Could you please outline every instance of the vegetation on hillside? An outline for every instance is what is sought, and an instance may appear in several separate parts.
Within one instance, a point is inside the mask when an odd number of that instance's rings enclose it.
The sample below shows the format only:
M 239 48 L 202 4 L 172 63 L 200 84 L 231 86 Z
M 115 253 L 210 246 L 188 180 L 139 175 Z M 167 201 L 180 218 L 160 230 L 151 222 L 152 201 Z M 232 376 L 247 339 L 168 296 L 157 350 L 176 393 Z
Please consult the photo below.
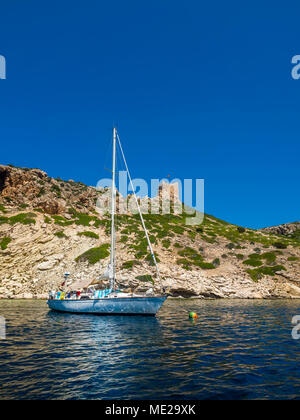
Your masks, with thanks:
M 10 242 L 11 242 L 11 238 L 9 237 L 2 237 L 4 238 L 0 238 L 0 248 L 3 250 L 5 250 Z
M 99 239 L 99 235 L 91 231 L 82 231 L 84 232 L 79 232 L 78 235 L 80 236 L 84 236 L 95 239 Z
M 186 224 L 186 219 L 192 215 L 184 214 L 172 214 L 144 214 L 146 226 L 149 232 L 149 238 L 154 249 L 157 261 L 163 260 L 162 256 L 174 257 L 174 264 L 187 270 L 218 270 L 227 264 L 231 263 L 243 270 L 256 282 L 265 275 L 273 276 L 277 273 L 298 265 L 299 258 L 292 252 L 300 248 L 300 229 L 286 236 L 275 234 L 261 230 L 255 230 L 234 225 L 206 213 L 202 224 L 194 226 Z M 24 169 L 28 175 L 31 170 L 34 183 L 32 193 L 36 200 L 34 205 L 15 201 L 7 195 L 0 197 L 0 225 L 8 225 L 13 226 L 17 224 L 26 225 L 36 224 L 38 220 L 59 229 L 66 228 L 70 226 L 82 227 L 77 235 L 97 240 L 110 233 L 111 226 L 109 213 L 101 217 L 89 204 L 89 194 L 95 199 L 99 193 L 80 182 L 66 181 L 59 178 L 53 179 L 44 174 L 35 174 L 34 170 Z M 153 264 L 146 239 L 138 215 L 121 214 L 116 216 L 116 226 L 118 243 L 125 248 L 129 255 L 128 260 L 122 264 L 122 269 L 131 269 L 135 266 L 144 263 Z M 105 244 L 92 248 L 76 258 L 76 261 L 86 261 L 92 265 L 109 255 L 109 244 Z M 56 201 L 63 204 L 56 212 L 60 214 L 47 214 L 43 208 L 43 201 L 50 192 L 51 201 Z M 0 248 L 5 250 L 11 239 L 7 236 L 0 240 Z M 61 230 L 54 233 L 55 236 L 62 239 L 68 236 Z M 219 255 L 206 253 L 207 248 L 218 250 Z
M 77 257 L 76 260 L 78 262 L 86 261 L 91 264 L 94 264 L 107 257 L 110 255 L 109 250 L 110 244 L 102 244 L 101 246 L 93 248 L 90 249 L 85 252 Z
M 67 238 L 67 237 L 64 233 L 63 231 L 57 231 L 59 232 L 55 232 L 54 235 L 57 236 L 57 237 L 62 239 L 63 238 Z
M 17 223 L 19 223 L 25 225 L 30 224 L 34 224 L 36 223 L 35 219 L 36 215 L 35 213 L 20 213 L 16 215 L 10 217 L 0 216 L 0 225 L 3 224 L 7 223 L 13 225 Z

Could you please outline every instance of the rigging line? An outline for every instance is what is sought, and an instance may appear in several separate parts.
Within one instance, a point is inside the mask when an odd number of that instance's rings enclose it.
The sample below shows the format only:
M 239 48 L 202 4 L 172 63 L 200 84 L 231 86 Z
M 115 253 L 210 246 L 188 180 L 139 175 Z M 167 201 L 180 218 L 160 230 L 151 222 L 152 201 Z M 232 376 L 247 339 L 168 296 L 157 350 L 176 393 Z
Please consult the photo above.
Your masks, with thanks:
M 126 200 L 126 196 L 121 196 L 120 185 L 120 171 L 125 171 L 125 166 L 123 161 L 121 157 L 120 147 L 117 141 L 116 148 L 116 171 L 118 183 L 118 187 L 117 191 L 119 195 L 116 197 L 117 203 L 115 214 L 115 220 L 116 218 L 115 227 L 115 247 L 116 251 L 115 256 L 116 264 L 121 260 L 117 258 L 121 254 L 120 250 L 124 248 L 124 243 L 120 242 L 121 236 L 121 225 L 122 215 L 124 211 L 123 205 L 125 200 Z M 126 194 L 125 190 L 122 192 Z
M 121 182 L 120 177 L 120 173 L 121 171 L 126 172 L 126 167 L 125 169 L 124 163 L 121 157 L 120 146 L 119 148 L 119 144 L 117 141 L 116 150 L 116 158 L 118 170 L 117 172 L 118 184 L 118 191 L 119 197 L 118 195 L 119 200 L 118 205 L 119 203 L 118 212 L 119 210 L 119 215 L 122 214 L 123 210 L 123 200 L 126 200 L 126 196 L 127 192 L 128 191 L 124 190 L 124 186 Z M 124 195 L 121 195 L 121 188 L 122 190 L 122 194 Z M 126 180 L 127 182 L 127 177 Z
M 127 173 L 129 178 L 132 191 L 133 191 L 136 203 L 139 213 L 140 217 L 147 240 L 151 255 L 153 259 L 156 269 L 159 281 L 160 279 L 160 274 L 156 260 L 153 250 L 144 221 L 140 207 L 137 198 L 130 174 L 125 157 L 121 144 L 121 142 L 117 131 L 117 137 L 121 152 L 124 162 Z

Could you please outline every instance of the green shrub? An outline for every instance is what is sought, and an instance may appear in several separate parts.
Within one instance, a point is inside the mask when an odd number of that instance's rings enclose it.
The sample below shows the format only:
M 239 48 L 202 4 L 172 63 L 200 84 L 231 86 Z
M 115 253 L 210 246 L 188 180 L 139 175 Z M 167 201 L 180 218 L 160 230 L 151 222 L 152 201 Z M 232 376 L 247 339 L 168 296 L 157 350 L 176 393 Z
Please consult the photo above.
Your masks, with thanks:
M 100 226 L 108 227 L 109 226 L 110 228 L 110 221 L 109 221 L 106 219 L 100 219 L 102 220 L 95 218 L 95 220 L 93 226 L 97 228 Z
M 253 259 L 260 259 L 261 257 L 261 255 L 256 253 L 252 253 L 254 254 L 250 254 L 248 257 L 248 258 Z
M 236 258 L 239 260 L 243 260 L 244 259 L 244 255 L 242 254 L 235 254 Z
M 2 224 L 9 223 L 9 218 L 4 216 L 0 216 L 0 226 Z
M 263 263 L 258 259 L 253 258 L 251 259 L 252 258 L 248 259 L 244 261 L 243 260 L 243 264 L 255 267 L 261 266 Z
M 61 196 L 61 191 L 60 187 L 55 184 L 51 187 L 50 191 L 54 192 L 56 195 L 56 196 L 60 198 Z
M 122 265 L 122 269 L 129 269 L 133 267 L 135 260 L 129 260 L 131 261 L 124 262 Z
M 291 238 L 296 240 L 299 241 L 300 241 L 300 229 L 297 229 L 296 231 L 292 233 Z
M 26 225 L 30 224 L 34 224 L 36 223 L 35 219 L 32 218 L 37 216 L 33 213 L 21 213 L 19 214 L 8 218 L 10 224 L 13 225 L 17 223 L 20 223 Z
M 69 207 L 67 211 L 70 215 L 75 217 L 76 213 L 76 211 L 73 207 Z
M 149 235 L 149 239 L 152 244 L 156 243 L 156 237 L 153 235 Z
M 277 271 L 286 270 L 284 266 L 280 265 L 275 266 L 270 267 L 265 266 L 254 269 L 248 269 L 247 272 L 249 274 L 253 281 L 257 281 L 263 277 L 264 275 L 268 275 L 273 276 L 275 275 Z
M 59 215 L 52 215 L 52 219 L 53 219 L 55 224 L 62 226 L 67 226 L 72 224 L 73 222 L 74 221 L 69 221 L 63 217 Z
M 28 207 L 28 204 L 22 203 L 22 205 L 21 203 L 19 207 L 22 209 L 24 209 Z
M 136 279 L 140 281 L 147 282 L 152 282 L 150 283 L 154 284 L 154 281 L 151 275 L 138 275 L 140 276 L 136 276 Z
M 202 261 L 199 261 L 194 264 L 197 266 L 198 266 L 203 269 L 214 269 L 215 267 L 215 265 L 214 264 Z
M 42 187 L 37 195 L 37 197 L 40 197 L 44 195 L 45 193 L 46 192 L 44 187 Z
M 240 227 L 240 225 L 237 229 L 237 230 L 239 233 L 243 233 L 247 230 L 243 227 Z
M 11 242 L 11 238 L 9 237 L 2 237 L 4 238 L 0 239 L 0 248 L 3 250 L 5 250 L 10 242 Z
M 228 243 L 226 246 L 226 248 L 231 249 L 232 249 L 236 248 L 235 244 L 231 242 L 232 243 Z
M 50 224 L 51 223 L 51 219 L 47 216 L 44 217 L 44 222 L 48 224 Z
M 167 237 L 173 237 L 174 235 L 174 234 L 166 230 L 160 229 L 162 230 L 154 230 L 155 234 L 156 232 L 157 238 L 161 239 Z
M 184 228 L 180 227 L 181 226 L 176 226 L 172 225 L 171 227 L 170 225 L 170 229 L 175 233 L 179 234 L 183 234 L 184 232 Z
M 147 250 L 143 251 L 137 251 L 134 255 L 136 259 L 140 259 L 144 258 L 147 253 Z
M 287 245 L 285 243 L 281 242 L 277 241 L 279 242 L 274 242 L 273 245 L 275 247 L 278 249 L 286 249 L 287 247 Z
M 290 258 L 289 256 L 287 260 L 290 261 L 297 261 L 300 259 L 298 257 L 294 256 L 290 256 Z
M 185 270 L 191 270 L 191 267 L 192 265 L 190 261 L 186 259 L 182 258 L 176 260 L 177 265 L 182 265 Z
M 92 248 L 88 250 L 79 256 L 75 259 L 76 262 L 83 261 L 88 261 L 89 264 L 94 264 L 103 259 L 109 256 L 110 254 L 108 250 L 110 248 L 110 244 L 102 244 L 102 245 L 98 247 Z
M 77 225 L 90 226 L 90 224 L 92 221 L 97 222 L 98 219 L 94 216 L 86 215 L 88 214 L 80 213 L 76 212 L 75 215 L 76 219 L 75 222 Z M 95 227 L 95 222 L 94 225 Z
M 62 232 L 64 231 L 60 231 L 56 232 L 53 234 L 59 238 L 67 238 L 67 236 Z
M 89 231 L 85 231 L 83 232 L 79 232 L 78 235 L 80 236 L 84 236 L 96 239 L 99 239 L 99 235 L 96 234 L 96 233 Z
M 187 247 L 183 249 L 179 251 L 178 250 L 178 255 L 182 256 L 183 257 L 191 257 L 191 258 L 199 256 L 199 255 L 196 250 L 190 247 Z
M 128 240 L 128 236 L 126 235 L 122 235 L 120 241 L 122 243 L 126 243 Z
M 265 263 L 270 264 L 275 263 L 276 259 L 276 254 L 273 252 L 266 252 L 262 254 L 261 253 L 261 258 L 262 258 L 267 262 Z
M 193 241 L 196 237 L 196 232 L 190 231 L 188 231 L 188 234 Z
M 162 244 L 164 248 L 168 249 L 169 248 L 171 243 L 170 240 L 166 239 L 164 239 L 163 241 L 162 239 Z
M 203 257 L 199 254 L 198 255 L 197 251 L 192 248 L 188 247 L 186 247 L 178 252 L 178 254 L 182 257 L 186 257 L 177 260 L 177 264 L 184 265 L 182 266 L 186 269 L 191 269 L 191 265 L 194 265 L 203 269 L 211 269 L 216 268 L 214 264 L 203 261 Z
M 153 267 L 154 263 L 153 258 L 151 254 L 149 252 L 147 256 L 146 255 L 145 261 L 146 261 L 150 264 L 148 265 L 152 265 Z M 156 253 L 154 253 L 155 255 L 156 262 L 159 263 L 160 261 L 160 260 Z
M 201 236 L 203 240 L 207 242 L 212 244 L 217 242 L 215 239 L 215 237 L 211 237 L 204 235 Z
M 141 262 L 136 260 L 131 260 L 124 262 L 122 265 L 122 269 L 130 269 L 134 266 L 137 265 L 141 265 Z
M 0 211 L 4 213 L 6 213 L 6 209 L 5 209 L 4 205 L 0 204 Z
M 220 265 L 220 259 L 219 258 L 215 258 L 212 263 L 214 266 L 215 267 L 221 266 Z
M 266 253 L 258 254 L 251 254 L 249 255 L 247 260 L 243 262 L 245 263 L 243 264 L 254 266 L 252 267 L 257 267 L 262 265 L 263 264 L 261 260 L 264 259 L 266 263 L 270 265 L 271 264 L 275 263 L 276 259 L 276 254 L 273 252 L 264 252 Z

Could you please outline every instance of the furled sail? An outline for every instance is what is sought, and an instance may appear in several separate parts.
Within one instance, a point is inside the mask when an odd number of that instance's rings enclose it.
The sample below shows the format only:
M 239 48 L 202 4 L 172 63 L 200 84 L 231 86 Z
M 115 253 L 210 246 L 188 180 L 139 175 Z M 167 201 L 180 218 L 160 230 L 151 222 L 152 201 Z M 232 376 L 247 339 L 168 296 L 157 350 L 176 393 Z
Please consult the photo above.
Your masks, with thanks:
M 113 270 L 111 264 L 108 264 L 107 268 L 106 269 L 102 275 L 93 280 L 90 284 L 91 285 L 99 285 L 103 286 L 105 283 L 107 281 L 111 279 L 113 275 Z
M 111 264 L 108 264 L 108 265 L 105 271 L 102 276 L 100 276 L 99 280 L 106 279 L 111 279 L 113 276 L 113 269 Z

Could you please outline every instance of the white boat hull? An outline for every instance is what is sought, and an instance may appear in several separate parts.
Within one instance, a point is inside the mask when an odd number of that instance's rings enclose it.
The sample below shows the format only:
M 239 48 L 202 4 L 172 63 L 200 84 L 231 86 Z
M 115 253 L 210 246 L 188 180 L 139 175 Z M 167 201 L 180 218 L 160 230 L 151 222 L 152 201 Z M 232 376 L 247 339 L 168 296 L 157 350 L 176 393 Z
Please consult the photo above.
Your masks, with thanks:
M 110 315 L 155 315 L 163 304 L 167 297 L 160 296 L 162 297 L 131 297 L 94 299 L 82 300 L 59 300 L 55 299 L 47 301 L 49 308 L 56 311 L 74 313 L 87 314 Z

